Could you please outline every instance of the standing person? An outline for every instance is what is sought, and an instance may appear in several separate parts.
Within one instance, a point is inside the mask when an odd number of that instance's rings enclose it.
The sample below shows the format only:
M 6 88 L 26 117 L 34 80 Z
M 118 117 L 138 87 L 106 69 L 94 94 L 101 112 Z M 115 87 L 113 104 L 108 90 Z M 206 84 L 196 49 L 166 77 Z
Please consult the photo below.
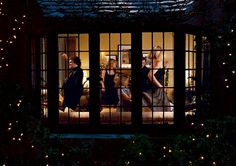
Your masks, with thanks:
M 79 57 L 74 57 L 72 61 L 69 62 L 69 69 L 71 69 L 71 72 L 69 76 L 64 82 L 62 88 L 64 91 L 64 98 L 62 106 L 63 106 L 63 112 L 66 107 L 67 107 L 73 110 L 75 110 L 77 106 L 77 104 L 80 104 L 80 98 L 82 94 L 83 90 L 83 86 L 82 82 L 83 78 L 83 71 L 81 68 L 81 62 Z
M 146 65 L 147 61 L 145 57 L 142 58 L 142 63 L 141 76 L 142 80 L 141 78 L 142 83 L 141 84 L 142 92 L 148 90 L 150 87 L 150 82 L 148 76 L 148 74 L 150 70 Z
M 129 77 L 127 76 L 122 76 L 121 79 L 121 85 L 119 89 L 118 90 L 119 101 L 118 104 L 120 107 L 119 107 L 121 111 L 130 111 L 131 109 L 131 103 L 132 99 L 131 92 L 128 86 L 129 82 Z
M 153 111 L 172 111 L 173 109 L 173 105 L 169 100 L 163 88 L 164 78 L 164 73 L 163 66 L 162 61 L 163 63 L 163 57 L 161 53 L 162 48 L 159 46 L 157 46 L 150 52 L 148 57 L 152 62 L 151 67 L 150 65 L 150 70 L 148 73 L 148 77 L 151 83 L 151 88 L 144 91 L 143 94 L 143 103 L 145 106 L 149 106 L 153 108 Z
M 118 102 L 118 98 L 117 91 L 115 88 L 115 84 L 114 80 L 116 75 L 116 60 L 112 59 L 110 59 L 107 64 L 104 72 L 102 75 L 102 81 L 104 82 L 105 92 L 104 90 L 103 100 L 104 104 L 115 106 L 116 106 Z

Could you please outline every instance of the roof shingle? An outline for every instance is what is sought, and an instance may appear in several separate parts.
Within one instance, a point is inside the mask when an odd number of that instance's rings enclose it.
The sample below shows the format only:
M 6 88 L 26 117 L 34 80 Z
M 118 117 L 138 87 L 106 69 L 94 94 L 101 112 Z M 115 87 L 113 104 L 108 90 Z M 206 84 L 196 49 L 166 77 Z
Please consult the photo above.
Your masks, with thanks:
M 44 16 L 49 17 L 59 17 L 82 16 L 89 16 L 93 17 L 108 13 L 114 13 L 118 16 L 120 15 L 125 16 L 123 15 L 130 16 L 140 14 L 152 13 L 167 12 L 174 12 L 181 11 L 185 12 L 191 10 L 192 6 L 195 4 L 195 0 L 36 0 L 42 9 Z

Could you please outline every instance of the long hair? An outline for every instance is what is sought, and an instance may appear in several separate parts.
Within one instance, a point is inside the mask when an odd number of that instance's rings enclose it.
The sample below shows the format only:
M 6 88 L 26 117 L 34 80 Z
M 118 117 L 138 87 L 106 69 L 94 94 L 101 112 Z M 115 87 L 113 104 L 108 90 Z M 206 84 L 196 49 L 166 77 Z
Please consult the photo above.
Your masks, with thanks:
M 158 66 L 156 67 L 161 68 L 162 68 L 163 58 L 162 51 L 162 47 L 158 46 L 157 46 L 155 47 L 154 47 L 152 51 L 149 52 L 148 58 L 152 61 L 158 61 Z
M 116 60 L 112 59 L 109 59 L 109 60 L 106 65 L 106 69 L 111 69 L 111 67 L 115 62 L 116 64 Z
M 157 60 L 162 61 L 163 57 L 162 56 L 162 47 L 158 46 L 154 47 L 152 51 L 149 52 L 148 58 L 152 60 L 152 59 L 156 59 Z M 159 54 L 158 52 L 159 50 Z

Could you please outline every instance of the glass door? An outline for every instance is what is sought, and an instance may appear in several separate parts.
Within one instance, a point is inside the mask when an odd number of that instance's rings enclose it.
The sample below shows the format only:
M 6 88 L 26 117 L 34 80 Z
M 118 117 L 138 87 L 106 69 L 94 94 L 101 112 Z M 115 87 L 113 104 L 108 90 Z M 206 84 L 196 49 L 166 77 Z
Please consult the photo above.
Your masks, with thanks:
M 58 56 L 59 90 L 59 123 L 89 123 L 89 112 L 88 108 L 89 96 L 89 62 L 89 35 L 81 33 L 79 34 L 58 34 Z

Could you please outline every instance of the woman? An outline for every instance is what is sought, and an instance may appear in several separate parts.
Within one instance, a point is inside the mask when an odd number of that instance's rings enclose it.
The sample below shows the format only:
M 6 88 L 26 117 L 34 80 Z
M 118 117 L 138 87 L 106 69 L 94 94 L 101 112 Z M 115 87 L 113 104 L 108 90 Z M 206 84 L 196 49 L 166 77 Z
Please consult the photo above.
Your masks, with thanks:
M 152 63 L 150 67 L 150 69 L 147 76 L 150 81 L 151 86 L 150 87 L 150 88 L 143 91 L 143 96 L 142 98 L 143 106 L 148 106 L 155 111 L 173 111 L 173 105 L 169 100 L 165 92 L 164 91 L 163 85 L 164 79 L 163 60 L 163 56 L 161 53 L 162 48 L 159 46 L 157 46 L 150 52 L 148 57 L 151 61 Z
M 104 90 L 103 100 L 104 104 L 116 106 L 118 102 L 118 98 L 117 91 L 115 88 L 115 83 L 114 81 L 116 73 L 115 68 L 116 70 L 116 60 L 112 59 L 110 59 L 107 64 L 106 67 L 106 68 L 102 75 L 102 79 L 104 83 L 105 91 Z

